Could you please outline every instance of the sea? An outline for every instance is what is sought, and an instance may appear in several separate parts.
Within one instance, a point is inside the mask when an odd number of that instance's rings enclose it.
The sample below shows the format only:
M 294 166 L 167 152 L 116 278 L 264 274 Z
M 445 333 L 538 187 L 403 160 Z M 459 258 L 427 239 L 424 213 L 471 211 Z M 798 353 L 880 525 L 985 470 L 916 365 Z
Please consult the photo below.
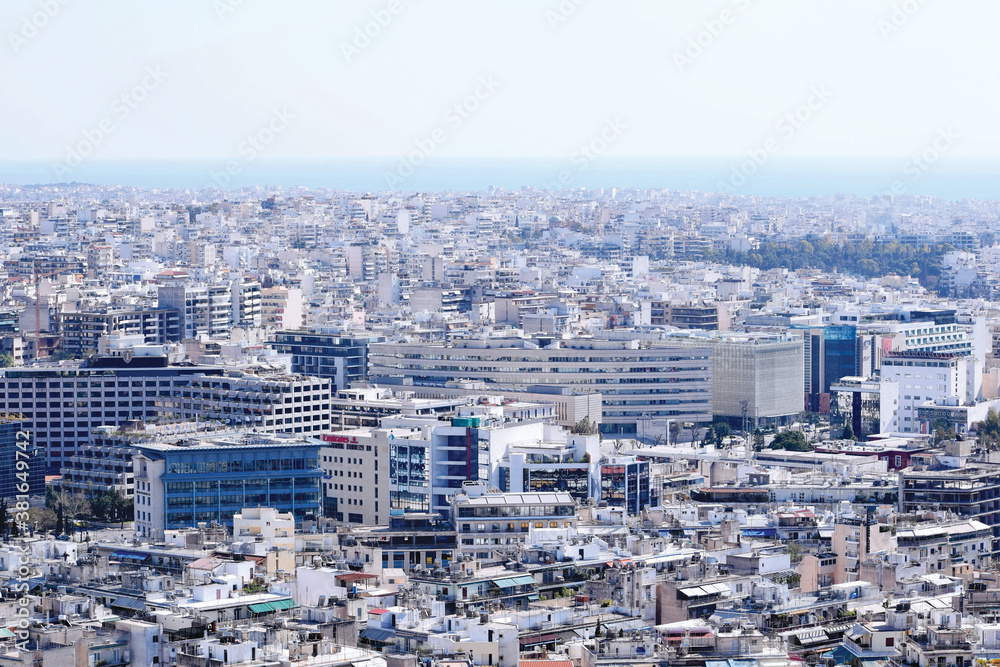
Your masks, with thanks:
M 773 156 L 762 162 L 749 157 L 635 158 L 597 156 L 592 160 L 574 158 L 466 158 L 415 156 L 321 160 L 311 159 L 201 160 L 85 161 L 70 168 L 66 164 L 46 161 L 0 161 L 0 184 L 57 186 L 71 183 L 161 189 L 236 191 L 253 187 L 328 189 L 357 192 L 468 192 L 501 189 L 512 191 L 528 188 L 567 191 L 578 189 L 659 189 L 767 197 L 804 198 L 839 195 L 918 195 L 951 200 L 1000 200 L 1000 159 L 943 158 L 929 162 L 918 156 L 907 158 L 798 158 Z

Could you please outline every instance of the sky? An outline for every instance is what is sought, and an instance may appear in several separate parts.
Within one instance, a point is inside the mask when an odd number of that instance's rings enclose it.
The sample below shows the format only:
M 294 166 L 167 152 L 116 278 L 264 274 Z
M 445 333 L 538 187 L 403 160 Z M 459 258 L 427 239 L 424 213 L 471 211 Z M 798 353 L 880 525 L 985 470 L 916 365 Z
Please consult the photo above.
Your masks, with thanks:
M 995 0 L 447 0 L 174 0 L 154 3 L 131 0 L 6 0 L 0 10 L 0 160 L 71 161 L 78 150 L 92 160 L 246 160 L 251 153 L 272 158 L 363 158 L 407 155 L 416 150 L 442 157 L 581 157 L 581 147 L 620 157 L 741 156 L 766 153 L 794 157 L 907 157 L 935 148 L 956 157 L 1000 158 L 1000 42 L 995 35 L 1000 9 Z

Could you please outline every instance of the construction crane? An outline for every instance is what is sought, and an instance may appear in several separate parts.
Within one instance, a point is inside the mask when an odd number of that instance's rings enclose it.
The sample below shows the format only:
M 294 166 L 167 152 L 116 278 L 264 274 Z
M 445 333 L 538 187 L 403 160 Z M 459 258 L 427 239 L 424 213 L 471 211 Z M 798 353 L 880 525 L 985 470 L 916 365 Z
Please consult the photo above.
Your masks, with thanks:
M 35 308 L 35 362 L 39 361 L 41 356 L 40 351 L 40 335 L 41 323 L 40 319 L 41 305 L 40 284 L 41 280 L 49 277 L 69 271 L 75 270 L 75 267 L 64 267 L 41 275 L 37 262 L 35 262 L 34 267 Z

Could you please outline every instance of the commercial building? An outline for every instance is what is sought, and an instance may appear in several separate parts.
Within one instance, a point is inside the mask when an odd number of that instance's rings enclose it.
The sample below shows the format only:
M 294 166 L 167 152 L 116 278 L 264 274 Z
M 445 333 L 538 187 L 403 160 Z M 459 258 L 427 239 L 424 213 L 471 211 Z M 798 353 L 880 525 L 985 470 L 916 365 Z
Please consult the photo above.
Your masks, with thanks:
M 194 436 L 137 445 L 134 460 L 136 491 L 134 500 L 136 531 L 141 536 L 163 539 L 165 530 L 190 527 L 200 522 L 214 522 L 233 527 L 233 517 L 245 508 L 270 507 L 281 513 L 290 513 L 298 526 L 307 515 L 319 516 L 322 508 L 320 483 L 323 473 L 318 460 L 320 445 L 316 440 L 290 434 L 253 434 L 231 433 Z
M 11 499 L 19 495 L 45 495 L 45 474 L 44 451 L 38 447 L 30 431 L 26 430 L 25 420 L 16 415 L 0 415 L 0 499 Z
M 830 413 L 831 385 L 847 376 L 864 377 L 873 375 L 872 347 L 876 338 L 870 335 L 859 335 L 856 325 L 832 325 L 823 327 L 803 328 L 793 327 L 793 331 L 803 336 L 805 408 L 811 412 Z
M 899 391 L 898 430 L 904 433 L 916 433 L 927 432 L 928 425 L 920 420 L 918 410 L 922 405 L 935 404 L 960 406 L 974 404 L 982 398 L 982 363 L 974 357 L 963 353 L 905 352 L 893 352 L 883 358 L 881 376 L 884 381 L 896 383 Z
M 333 381 L 333 393 L 348 388 L 352 382 L 365 380 L 367 373 L 368 348 L 371 344 L 384 342 L 385 338 L 380 336 L 355 337 L 333 333 L 314 332 L 297 330 L 276 332 L 273 339 L 269 344 L 279 353 L 292 355 L 292 368 L 293 372 L 319 377 L 328 378 Z
M 600 468 L 600 499 L 611 506 L 624 508 L 628 514 L 636 515 L 650 505 L 650 461 L 641 461 L 634 457 L 609 457 L 602 460 Z
M 446 344 L 409 343 L 374 343 L 369 350 L 369 376 L 381 382 L 381 378 L 410 378 L 414 386 L 444 386 L 453 380 L 468 379 L 484 383 L 490 391 L 530 391 L 553 385 L 567 387 L 574 391 L 600 393 L 603 399 L 602 432 L 628 434 L 636 432 L 639 419 L 662 418 L 701 423 L 712 421 L 712 373 L 711 352 L 708 347 L 646 347 L 636 340 L 620 341 L 539 338 L 533 339 L 464 340 Z
M 803 380 L 803 343 L 799 340 L 790 340 L 786 337 L 740 336 L 727 336 L 711 342 L 713 369 L 712 396 L 712 411 L 716 419 L 724 419 L 741 429 L 745 418 L 750 429 L 760 426 L 784 425 L 791 422 L 802 410 L 802 398 L 800 390 Z
M 788 424 L 802 412 L 803 342 L 796 336 L 787 334 L 711 332 L 674 332 L 642 327 L 601 332 L 601 337 L 617 340 L 633 340 L 653 348 L 708 348 L 711 352 L 712 382 L 712 412 L 715 420 L 725 420 L 737 429 Z M 651 415 L 643 421 L 653 429 L 655 421 Z
M 170 365 L 166 356 L 145 353 L 140 349 L 130 361 L 118 356 L 100 357 L 86 364 L 40 366 L 0 370 L 0 411 L 24 414 L 26 429 L 32 432 L 38 444 L 45 452 L 48 470 L 57 471 L 87 443 L 94 428 L 106 425 L 116 426 L 132 420 L 148 421 L 159 418 L 182 420 L 212 420 L 235 426 L 252 426 L 266 432 L 319 433 L 329 429 L 330 380 L 265 371 L 255 372 L 216 366 Z

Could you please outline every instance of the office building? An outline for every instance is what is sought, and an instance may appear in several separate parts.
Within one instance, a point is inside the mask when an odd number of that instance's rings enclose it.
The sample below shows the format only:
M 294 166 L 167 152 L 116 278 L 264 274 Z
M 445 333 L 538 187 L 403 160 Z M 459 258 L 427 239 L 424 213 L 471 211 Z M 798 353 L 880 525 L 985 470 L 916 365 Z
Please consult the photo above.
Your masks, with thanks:
M 642 461 L 634 457 L 606 457 L 600 463 L 600 499 L 612 507 L 621 507 L 630 515 L 637 514 L 650 506 L 650 461 Z
M 214 522 L 233 527 L 233 517 L 245 508 L 267 507 L 293 516 L 297 527 L 308 516 L 319 516 L 322 510 L 320 485 L 323 472 L 319 465 L 320 442 L 292 434 L 249 434 L 235 433 L 189 436 L 136 445 L 134 460 L 136 490 L 134 499 L 136 532 L 140 536 L 163 539 L 165 530 L 190 527 L 202 522 Z
M 805 408 L 810 412 L 830 413 L 830 388 L 832 384 L 847 376 L 870 376 L 872 371 L 863 369 L 860 360 L 864 356 L 863 347 L 868 338 L 858 336 L 857 327 L 853 325 L 833 325 L 824 327 L 800 329 L 792 328 L 803 336 Z
M 867 436 L 882 433 L 893 433 L 899 430 L 897 419 L 899 408 L 899 383 L 886 380 L 871 380 L 864 378 L 847 376 L 831 385 L 831 425 L 835 435 L 849 424 L 856 440 L 864 440 Z
M 39 496 L 45 494 L 45 474 L 44 451 L 37 444 L 30 431 L 26 429 L 26 421 L 15 415 L 0 415 L 0 499 L 8 499 L 9 505 L 16 496 L 22 495 Z
M 898 384 L 899 404 L 897 417 L 898 431 L 905 433 L 926 433 L 929 425 L 917 414 L 921 406 L 938 404 L 958 406 L 976 404 L 982 397 L 982 361 L 963 353 L 905 352 L 892 352 L 882 358 L 881 380 Z
M 132 420 L 148 421 L 161 418 L 181 420 L 213 420 L 225 425 L 254 427 L 267 432 L 317 434 L 329 428 L 330 380 L 265 371 L 256 372 L 216 366 L 168 365 L 166 357 L 137 347 L 131 360 L 118 356 L 104 356 L 84 364 L 38 366 L 0 370 L 0 411 L 24 414 L 26 428 L 34 434 L 39 447 L 45 451 L 48 470 L 57 471 L 90 439 L 91 431 L 98 426 L 119 425 Z
M 987 547 L 991 558 L 1000 557 L 1000 510 L 995 502 L 1000 495 L 1000 466 L 993 464 L 968 463 L 962 467 L 924 470 L 908 469 L 900 472 L 900 511 L 906 513 L 919 513 L 931 508 L 952 513 L 957 516 L 975 520 L 990 527 L 992 534 Z M 968 447 L 968 442 L 952 443 L 951 453 L 959 454 L 961 446 Z
M 640 341 L 612 341 L 588 339 L 563 340 L 551 338 L 464 340 L 445 344 L 421 343 L 379 343 L 369 347 L 369 376 L 381 382 L 381 378 L 410 378 L 414 386 L 444 386 L 457 378 L 482 382 L 491 391 L 501 392 L 507 389 L 537 391 L 539 387 L 557 385 L 574 391 L 601 393 L 603 400 L 602 431 L 606 433 L 635 434 L 638 420 L 645 418 L 662 418 L 701 423 L 712 420 L 712 375 L 711 352 L 708 347 L 677 348 L 640 346 Z

